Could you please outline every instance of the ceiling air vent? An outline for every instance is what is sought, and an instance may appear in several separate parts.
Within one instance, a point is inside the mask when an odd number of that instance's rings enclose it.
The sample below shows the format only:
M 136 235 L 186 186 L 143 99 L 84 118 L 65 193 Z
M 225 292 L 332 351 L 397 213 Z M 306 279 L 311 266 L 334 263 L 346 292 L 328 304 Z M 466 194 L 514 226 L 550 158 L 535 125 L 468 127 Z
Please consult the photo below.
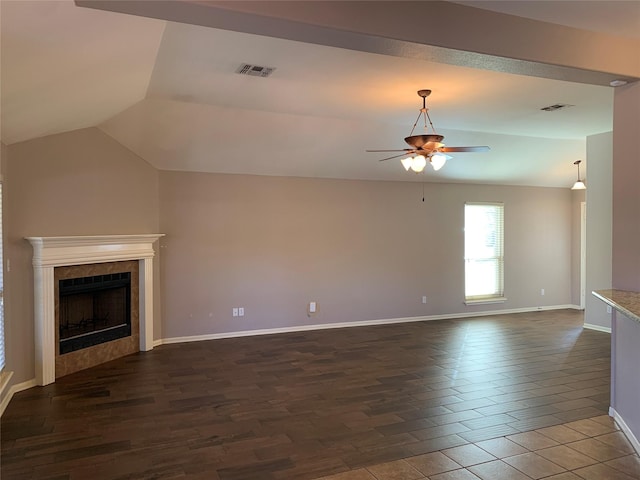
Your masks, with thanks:
M 555 111 L 569 107 L 573 107 L 575 105 L 565 104 L 556 104 L 541 108 L 542 111 L 545 111 L 550 112 Z
M 267 77 L 271 75 L 275 69 L 275 67 L 267 67 L 255 65 L 247 64 L 241 64 L 239 68 L 235 72 L 242 75 L 256 76 L 259 77 Z

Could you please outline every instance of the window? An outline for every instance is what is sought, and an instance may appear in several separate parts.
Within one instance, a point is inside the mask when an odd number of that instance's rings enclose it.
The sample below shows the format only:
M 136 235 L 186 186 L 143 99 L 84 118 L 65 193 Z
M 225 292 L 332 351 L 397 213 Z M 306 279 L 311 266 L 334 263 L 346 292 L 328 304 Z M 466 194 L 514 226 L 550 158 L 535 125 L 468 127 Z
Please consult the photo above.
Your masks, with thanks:
M 4 309 L 3 292 L 4 288 L 3 283 L 3 251 L 2 247 L 3 243 L 2 224 L 2 182 L 0 178 L 0 399 L 2 399 L 5 406 L 9 397 L 5 396 L 6 390 L 13 373 L 5 371 L 5 349 L 4 326 Z M 2 409 L 0 407 L 0 414 L 2 413 Z
M 504 205 L 500 203 L 465 203 L 465 210 L 464 230 L 465 238 L 465 303 L 497 302 L 504 301 L 504 260 L 503 256 L 504 246 L 503 222 L 504 212 Z

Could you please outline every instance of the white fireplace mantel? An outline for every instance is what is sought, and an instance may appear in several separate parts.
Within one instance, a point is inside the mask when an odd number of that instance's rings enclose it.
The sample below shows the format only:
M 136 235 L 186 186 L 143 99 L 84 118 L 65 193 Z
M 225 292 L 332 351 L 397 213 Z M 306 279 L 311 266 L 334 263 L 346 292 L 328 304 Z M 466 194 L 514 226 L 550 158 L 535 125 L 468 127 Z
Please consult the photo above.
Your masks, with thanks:
M 55 382 L 55 351 L 56 345 L 55 324 L 54 267 L 119 261 L 138 260 L 140 267 L 139 272 L 140 302 L 139 309 L 140 331 L 140 351 L 147 351 L 153 349 L 153 265 L 152 260 L 154 256 L 153 243 L 165 234 L 142 234 L 136 235 L 69 236 L 61 237 L 26 237 L 33 247 L 35 347 L 36 382 L 40 385 L 46 385 Z

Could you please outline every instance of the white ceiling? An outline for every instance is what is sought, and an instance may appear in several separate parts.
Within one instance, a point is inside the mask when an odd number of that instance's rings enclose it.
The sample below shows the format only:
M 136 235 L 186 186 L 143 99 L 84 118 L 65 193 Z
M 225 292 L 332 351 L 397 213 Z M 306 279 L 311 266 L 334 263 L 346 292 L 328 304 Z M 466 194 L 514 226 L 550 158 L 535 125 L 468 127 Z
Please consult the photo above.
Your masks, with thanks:
M 434 91 L 428 101 L 432 121 L 447 145 L 490 145 L 490 153 L 458 153 L 439 173 L 429 172 L 425 180 L 549 186 L 569 186 L 575 175 L 573 161 L 585 155 L 585 136 L 612 130 L 612 88 L 494 72 L 278 39 L 77 7 L 70 1 L 1 1 L 0 6 L 2 45 L 2 141 L 7 144 L 94 125 L 158 168 L 170 170 L 413 181 L 424 177 L 405 173 L 397 161 L 378 162 L 384 155 L 363 152 L 367 149 L 403 148 L 421 104 L 415 90 L 426 87 Z M 234 72 L 242 62 L 277 67 L 270 78 L 242 77 Z M 481 2 L 528 5 L 529 12 L 507 12 L 529 17 L 539 3 L 640 4 L 636 2 Z M 571 108 L 550 113 L 539 108 L 557 103 L 572 104 Z
M 2 143 L 9 144 L 54 133 L 97 125 L 144 98 L 165 24 L 161 21 L 76 7 L 72 1 L 13 1 L 0 0 L 1 65 L 1 95 Z

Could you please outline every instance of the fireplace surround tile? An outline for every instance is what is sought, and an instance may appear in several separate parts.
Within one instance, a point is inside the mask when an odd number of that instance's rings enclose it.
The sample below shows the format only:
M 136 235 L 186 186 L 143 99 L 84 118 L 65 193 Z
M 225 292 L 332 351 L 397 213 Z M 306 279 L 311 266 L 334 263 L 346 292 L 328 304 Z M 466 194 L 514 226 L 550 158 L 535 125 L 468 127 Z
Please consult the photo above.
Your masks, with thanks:
M 134 280 L 131 284 L 131 336 L 96 345 L 61 355 L 56 347 L 55 356 L 55 377 L 58 378 L 88 368 L 140 351 L 139 342 L 139 281 L 139 266 L 137 261 L 123 261 L 56 267 L 54 271 L 55 326 L 56 346 L 59 341 L 59 294 L 58 290 L 59 280 L 117 273 L 130 272 Z

